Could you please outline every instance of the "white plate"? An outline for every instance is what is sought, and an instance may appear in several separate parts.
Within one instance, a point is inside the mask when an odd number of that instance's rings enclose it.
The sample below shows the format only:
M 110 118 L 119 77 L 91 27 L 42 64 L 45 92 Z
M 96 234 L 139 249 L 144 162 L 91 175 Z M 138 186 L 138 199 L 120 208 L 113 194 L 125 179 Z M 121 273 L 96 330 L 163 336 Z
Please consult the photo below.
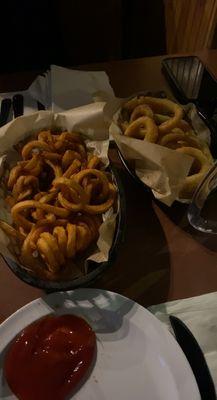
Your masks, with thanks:
M 163 325 L 148 311 L 134 302 L 120 295 L 107 291 L 92 289 L 78 289 L 73 291 L 51 294 L 42 299 L 38 299 L 21 308 L 0 326 L 0 400 L 11 400 L 17 399 L 10 391 L 4 379 L 2 371 L 5 349 L 12 339 L 26 326 L 35 320 L 52 312 L 59 314 L 70 313 L 82 316 L 87 320 L 97 334 L 97 356 L 95 365 L 90 376 L 81 388 L 72 396 L 73 400 L 184 400 L 188 399 L 199 400 L 200 398 L 195 379 L 183 353 L 173 337 Z

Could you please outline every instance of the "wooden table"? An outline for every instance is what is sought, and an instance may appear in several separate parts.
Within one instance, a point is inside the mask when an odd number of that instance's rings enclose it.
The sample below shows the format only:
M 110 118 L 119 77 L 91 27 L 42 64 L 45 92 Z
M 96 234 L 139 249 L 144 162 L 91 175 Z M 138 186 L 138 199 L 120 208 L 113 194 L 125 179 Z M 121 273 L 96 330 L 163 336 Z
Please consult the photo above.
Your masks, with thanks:
M 135 183 L 122 166 L 116 152 L 112 151 L 111 158 L 117 167 L 125 189 L 127 208 L 127 223 L 124 243 L 121 248 L 117 259 L 113 266 L 105 272 L 103 276 L 94 283 L 94 287 L 106 289 L 118 292 L 133 299 L 146 306 L 174 299 L 189 297 L 217 290 L 217 238 L 196 232 L 189 226 L 186 216 L 186 206 L 177 203 L 170 208 L 162 205 L 153 198 L 142 186 Z M 127 96 L 137 91 L 146 89 L 155 90 L 169 89 L 161 73 L 161 66 L 162 56 L 142 59 L 121 61 L 88 66 L 82 69 L 103 69 L 108 73 L 113 87 L 117 96 Z M 1 260 L 0 265 L 0 322 L 26 303 L 42 295 L 43 291 L 27 285 L 14 276 L 5 263 Z M 0 76 L 0 91 L 21 90 L 28 87 L 38 72 L 29 72 Z M 208 51 L 198 54 L 217 77 L 217 51 Z

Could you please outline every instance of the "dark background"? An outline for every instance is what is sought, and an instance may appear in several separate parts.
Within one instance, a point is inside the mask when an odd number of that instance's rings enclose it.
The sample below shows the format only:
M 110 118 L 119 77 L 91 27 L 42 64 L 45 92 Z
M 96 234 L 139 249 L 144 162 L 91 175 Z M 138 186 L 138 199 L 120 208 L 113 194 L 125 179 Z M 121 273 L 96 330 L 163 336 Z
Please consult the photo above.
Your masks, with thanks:
M 162 54 L 166 52 L 165 24 L 163 0 L 58 0 L 36 0 L 25 0 L 13 1 L 1 2 L 1 21 L 0 25 L 1 43 L 1 52 L 0 73 L 4 72 L 45 68 L 52 63 L 68 66 L 112 60 L 132 58 Z

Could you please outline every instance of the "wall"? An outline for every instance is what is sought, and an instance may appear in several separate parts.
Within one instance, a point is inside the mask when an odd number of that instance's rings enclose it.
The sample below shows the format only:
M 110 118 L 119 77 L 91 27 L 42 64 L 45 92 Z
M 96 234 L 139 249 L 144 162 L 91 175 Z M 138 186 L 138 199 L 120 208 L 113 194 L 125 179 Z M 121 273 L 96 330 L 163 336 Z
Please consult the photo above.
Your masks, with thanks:
M 217 19 L 217 0 L 164 0 L 165 6 L 166 29 L 167 45 L 167 53 L 191 52 L 211 47 Z

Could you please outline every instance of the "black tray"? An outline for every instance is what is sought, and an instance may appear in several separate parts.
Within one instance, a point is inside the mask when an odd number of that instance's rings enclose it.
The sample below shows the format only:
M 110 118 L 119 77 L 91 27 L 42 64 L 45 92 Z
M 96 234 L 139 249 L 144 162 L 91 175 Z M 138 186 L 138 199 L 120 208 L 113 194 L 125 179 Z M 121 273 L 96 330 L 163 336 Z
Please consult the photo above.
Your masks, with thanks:
M 211 144 L 210 149 L 214 158 L 217 158 L 217 114 L 216 116 L 217 108 L 217 81 L 215 77 L 203 62 L 197 56 L 180 56 L 178 57 L 167 57 L 162 62 L 162 71 L 177 101 L 182 104 L 194 103 L 199 115 L 210 130 L 211 134 Z M 184 93 L 182 80 L 184 74 L 187 84 L 187 91 L 188 95 Z M 199 64 L 203 72 L 201 74 L 204 76 L 203 85 L 198 72 Z M 181 63 L 177 69 L 176 64 L 180 59 Z M 192 64 L 196 66 L 192 70 Z M 192 79 L 193 85 L 190 84 Z M 180 67 L 181 71 L 178 71 Z
M 119 212 L 116 221 L 116 225 L 114 237 L 112 246 L 109 253 L 109 257 L 108 261 L 99 263 L 93 262 L 95 261 L 90 261 L 91 265 L 91 271 L 86 275 L 82 277 L 69 281 L 54 281 L 44 280 L 29 274 L 26 270 L 21 267 L 15 262 L 11 260 L 6 257 L 3 258 L 13 273 L 26 283 L 32 286 L 37 287 L 43 289 L 47 291 L 63 291 L 77 288 L 83 286 L 81 287 L 87 286 L 91 283 L 98 277 L 108 268 L 113 264 L 116 258 L 119 248 L 123 241 L 125 227 L 126 217 L 126 204 L 124 190 L 119 176 L 117 171 L 114 167 L 110 165 L 111 170 L 113 174 L 114 182 L 118 188 L 119 206 Z

